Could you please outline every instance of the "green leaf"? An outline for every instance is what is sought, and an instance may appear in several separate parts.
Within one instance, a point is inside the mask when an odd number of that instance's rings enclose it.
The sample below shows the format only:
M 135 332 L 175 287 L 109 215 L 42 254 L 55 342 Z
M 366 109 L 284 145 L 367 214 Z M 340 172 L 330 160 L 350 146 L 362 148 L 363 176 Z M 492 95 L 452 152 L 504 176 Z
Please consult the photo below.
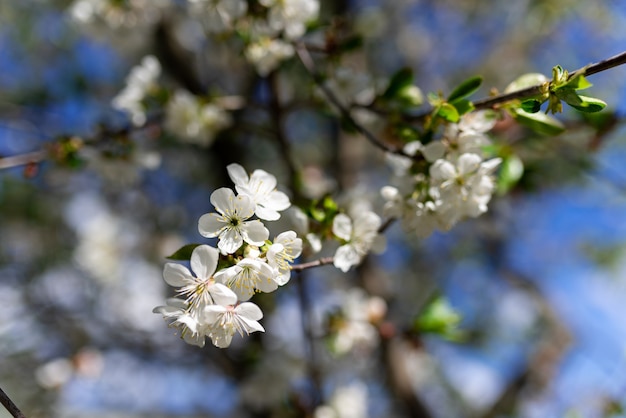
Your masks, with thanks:
M 397 98 L 401 103 L 411 107 L 416 107 L 422 105 L 424 101 L 424 97 L 422 91 L 416 86 L 411 84 L 400 89 L 397 94 Z
M 464 81 L 451 92 L 447 99 L 448 102 L 452 102 L 456 100 L 464 98 L 476 92 L 482 83 L 483 80 L 481 76 L 475 76 Z
M 528 113 L 521 109 L 515 109 L 514 117 L 519 123 L 524 125 L 539 133 L 550 135 L 556 135 L 562 133 L 565 129 L 562 123 L 557 119 L 543 113 Z
M 556 90 L 555 91 L 555 95 L 560 99 L 564 101 L 571 106 L 579 106 L 583 103 L 581 99 L 574 89 L 570 88 L 561 88 Z
M 567 70 L 564 70 L 560 65 L 556 65 L 558 66 L 553 67 L 552 74 L 553 75 L 552 84 L 556 86 L 561 86 L 565 84 L 568 76 L 568 74 Z
M 562 87 L 571 88 L 575 90 L 581 90 L 586 89 L 592 86 L 592 82 L 591 84 L 582 74 L 577 76 L 576 76 L 569 80 L 569 81 Z
M 438 334 L 446 338 L 453 339 L 457 339 L 460 335 L 457 327 L 461 320 L 461 316 L 451 307 L 447 300 L 442 297 L 437 297 L 428 304 L 420 316 L 415 320 L 414 325 L 417 332 Z
M 538 100 L 534 99 L 528 99 L 530 100 L 526 100 L 521 103 L 521 108 L 525 111 L 529 113 L 536 113 L 540 110 L 542 102 Z
M 604 109 L 607 104 L 603 101 L 599 99 L 585 96 L 578 96 L 581 101 L 581 104 L 576 105 L 569 103 L 568 104 L 574 108 L 582 112 L 589 113 L 593 113 L 598 112 Z
M 168 258 L 166 259 L 185 261 L 190 260 L 193 250 L 201 244 L 188 244 L 182 247 L 171 255 L 165 258 Z
M 522 160 L 516 155 L 510 155 L 505 158 L 500 168 L 497 186 L 498 190 L 498 193 L 503 194 L 509 191 L 513 186 L 519 182 L 524 172 L 524 166 Z
M 528 73 L 519 77 L 512 82 L 505 88 L 504 93 L 509 93 L 544 84 L 548 81 L 547 77 L 540 73 Z
M 461 115 L 462 115 L 472 111 L 474 108 L 474 106 L 472 102 L 466 99 L 458 99 L 453 102 L 449 103 L 451 104 L 456 108 L 460 116 Z
M 383 98 L 388 100 L 396 97 L 399 92 L 413 83 L 413 71 L 410 67 L 405 67 L 396 72 L 391 78 L 388 86 L 385 91 L 382 95 Z
M 453 105 L 449 103 L 443 103 L 437 110 L 436 115 L 444 119 L 449 122 L 455 123 L 459 121 L 460 117 L 459 113 Z

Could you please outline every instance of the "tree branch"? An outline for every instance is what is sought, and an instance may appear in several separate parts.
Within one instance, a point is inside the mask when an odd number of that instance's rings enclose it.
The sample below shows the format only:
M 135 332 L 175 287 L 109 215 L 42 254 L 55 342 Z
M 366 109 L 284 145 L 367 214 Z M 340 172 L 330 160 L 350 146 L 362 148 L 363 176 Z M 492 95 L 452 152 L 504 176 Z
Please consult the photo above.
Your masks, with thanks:
M 44 150 L 40 150 L 36 151 L 7 157 L 0 158 L 0 169 L 5 169 L 39 162 L 47 158 L 48 153 Z
M 11 415 L 15 418 L 26 418 L 25 416 L 15 404 L 4 391 L 0 387 L 0 402 Z
M 542 83 L 520 90 L 483 99 L 472 102 L 476 110 L 492 108 L 499 104 L 531 97 L 541 94 Z M 621 53 L 607 59 L 581 68 L 570 73 L 568 79 L 571 79 L 579 75 L 592 75 L 621 65 L 626 64 L 626 51 Z
M 308 73 L 311 75 L 315 83 L 326 97 L 337 109 L 345 120 L 357 131 L 362 135 L 373 145 L 383 151 L 403 155 L 401 149 L 390 146 L 378 138 L 372 133 L 360 124 L 354 120 L 348 108 L 343 105 L 336 95 L 324 82 L 323 77 L 317 70 L 314 62 L 306 46 L 301 43 L 296 43 L 295 47 L 297 55 Z

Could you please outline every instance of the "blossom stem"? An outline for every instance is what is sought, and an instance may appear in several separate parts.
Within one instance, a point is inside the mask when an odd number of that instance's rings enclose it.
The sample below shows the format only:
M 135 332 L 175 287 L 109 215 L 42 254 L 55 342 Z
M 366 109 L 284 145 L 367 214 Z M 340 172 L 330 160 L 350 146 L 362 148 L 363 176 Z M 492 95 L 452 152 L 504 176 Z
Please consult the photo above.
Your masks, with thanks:
M 0 402 L 11 415 L 15 418 L 26 418 L 25 416 L 15 404 L 4 391 L 0 387 Z
M 324 257 L 310 262 L 309 262 L 293 265 L 291 267 L 292 271 L 302 271 L 308 269 L 325 265 L 332 264 L 334 260 L 334 257 Z

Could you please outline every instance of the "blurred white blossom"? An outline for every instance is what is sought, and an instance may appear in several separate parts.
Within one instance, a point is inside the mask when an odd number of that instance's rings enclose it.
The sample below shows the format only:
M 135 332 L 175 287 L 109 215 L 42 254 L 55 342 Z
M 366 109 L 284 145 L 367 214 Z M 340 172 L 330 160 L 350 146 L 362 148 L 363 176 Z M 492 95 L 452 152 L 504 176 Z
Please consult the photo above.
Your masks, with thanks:
M 177 90 L 172 98 L 168 103 L 166 110 L 166 115 L 165 128 L 178 137 L 190 143 L 194 143 L 203 146 L 207 146 L 212 143 L 217 133 L 222 130 L 229 127 L 232 123 L 232 118 L 230 114 L 215 103 L 204 103 L 197 97 L 183 90 Z
M 119 94 L 112 99 L 112 106 L 116 109 L 123 111 L 129 114 L 134 125 L 139 126 L 143 125 L 146 121 L 145 107 L 143 103 L 144 98 L 149 94 L 149 92 L 157 86 L 156 82 L 161 72 L 161 66 L 158 60 L 154 56 L 148 55 L 143 58 L 140 65 L 133 68 L 126 79 L 126 86 Z

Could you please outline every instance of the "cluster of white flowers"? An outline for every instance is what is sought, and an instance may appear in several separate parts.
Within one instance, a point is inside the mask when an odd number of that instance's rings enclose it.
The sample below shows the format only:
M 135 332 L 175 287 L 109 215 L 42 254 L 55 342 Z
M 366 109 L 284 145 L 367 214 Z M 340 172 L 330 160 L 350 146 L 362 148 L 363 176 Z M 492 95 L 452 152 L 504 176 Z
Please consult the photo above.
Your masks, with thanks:
M 397 187 L 385 186 L 381 192 L 386 201 L 385 208 L 386 215 L 400 218 L 406 230 L 416 233 L 420 237 L 427 237 L 436 229 L 447 230 L 464 218 L 479 216 L 487 211 L 487 207 L 496 186 L 492 176 L 502 159 L 496 158 L 486 160 L 483 148 L 491 143 L 486 134 L 495 124 L 495 116 L 488 111 L 466 114 L 459 123 L 450 125 L 445 129 L 442 139 L 424 145 L 417 141 L 406 144 L 403 153 L 416 157 L 418 152 L 429 165 L 428 172 L 413 173 L 414 160 L 405 156 L 390 155 L 389 160 L 395 172 L 400 178 L 400 183 Z
M 233 29 L 237 20 L 244 16 L 248 9 L 247 1 L 243 0 L 188 0 L 191 6 L 190 11 L 201 19 L 207 29 L 211 33 L 222 33 Z
M 231 164 L 226 168 L 238 194 L 228 188 L 220 188 L 212 193 L 210 200 L 216 211 L 202 215 L 199 220 L 199 233 L 205 237 L 218 239 L 217 248 L 206 245 L 197 246 L 193 251 L 190 262 L 191 271 L 179 264 L 171 263 L 166 264 L 163 275 L 168 284 L 178 288 L 179 297 L 168 300 L 167 305 L 155 308 L 154 312 L 162 314 L 174 327 L 179 329 L 181 337 L 188 343 L 203 347 L 206 337 L 210 338 L 215 346 L 226 347 L 230 345 L 233 335 L 237 332 L 241 335 L 264 330 L 258 322 L 263 316 L 259 306 L 247 301 L 257 292 L 272 292 L 289 281 L 291 271 L 290 264 L 302 253 L 302 240 L 292 231 L 283 232 L 269 242 L 269 232 L 261 220 L 270 221 L 280 219 L 280 212 L 291 206 L 288 196 L 276 189 L 276 177 L 262 170 L 255 170 L 250 177 L 239 164 Z M 251 219 L 255 215 L 260 219 Z
M 331 322 L 331 327 L 332 337 L 330 341 L 330 346 L 335 353 L 340 354 L 344 354 L 356 348 L 365 349 L 370 349 L 376 347 L 379 341 L 379 333 L 376 324 L 380 323 L 387 311 L 387 305 L 384 299 L 377 296 L 368 296 L 363 289 L 358 288 L 354 288 L 341 295 L 340 310 Z
M 228 127 L 232 124 L 232 118 L 230 114 L 220 106 L 214 103 L 205 103 L 197 97 L 184 90 L 176 90 L 173 97 L 168 103 L 166 110 L 166 115 L 165 128 L 180 138 L 188 142 L 204 146 L 210 145 L 218 132 Z
M 319 0 L 259 0 L 260 4 L 267 8 L 266 20 L 252 22 L 249 28 L 251 41 L 245 51 L 245 56 L 255 67 L 260 75 L 265 76 L 273 70 L 283 61 L 294 55 L 295 51 L 291 42 L 300 38 L 305 34 L 307 23 L 317 19 L 319 12 Z
M 333 220 L 332 229 L 333 234 L 342 241 L 342 245 L 336 250 L 333 260 L 334 266 L 345 272 L 349 271 L 352 266 L 358 265 L 367 254 L 372 250 L 378 252 L 384 248 L 384 237 L 378 233 L 382 223 L 381 218 L 375 213 L 360 205 L 353 205 L 350 209 L 348 214 L 341 213 L 336 215 Z
M 129 113 L 132 121 L 136 126 L 140 126 L 144 124 L 146 120 L 145 107 L 143 103 L 144 98 L 149 94 L 149 92 L 157 86 L 156 81 L 161 73 L 161 66 L 158 60 L 154 56 L 148 55 L 143 58 L 140 65 L 134 67 L 126 79 L 126 87 L 112 99 L 112 106 L 119 110 Z
M 135 29 L 140 26 L 154 23 L 160 16 L 159 9 L 168 6 L 169 0 L 128 0 L 124 1 L 108 0 L 75 0 L 69 9 L 70 17 L 80 23 L 87 24 L 91 24 L 101 21 L 112 29 L 124 28 Z
M 354 381 L 347 385 L 336 388 L 328 403 L 317 407 L 314 413 L 314 418 L 366 418 L 369 416 L 368 409 L 368 399 L 369 399 L 367 387 L 364 382 Z

